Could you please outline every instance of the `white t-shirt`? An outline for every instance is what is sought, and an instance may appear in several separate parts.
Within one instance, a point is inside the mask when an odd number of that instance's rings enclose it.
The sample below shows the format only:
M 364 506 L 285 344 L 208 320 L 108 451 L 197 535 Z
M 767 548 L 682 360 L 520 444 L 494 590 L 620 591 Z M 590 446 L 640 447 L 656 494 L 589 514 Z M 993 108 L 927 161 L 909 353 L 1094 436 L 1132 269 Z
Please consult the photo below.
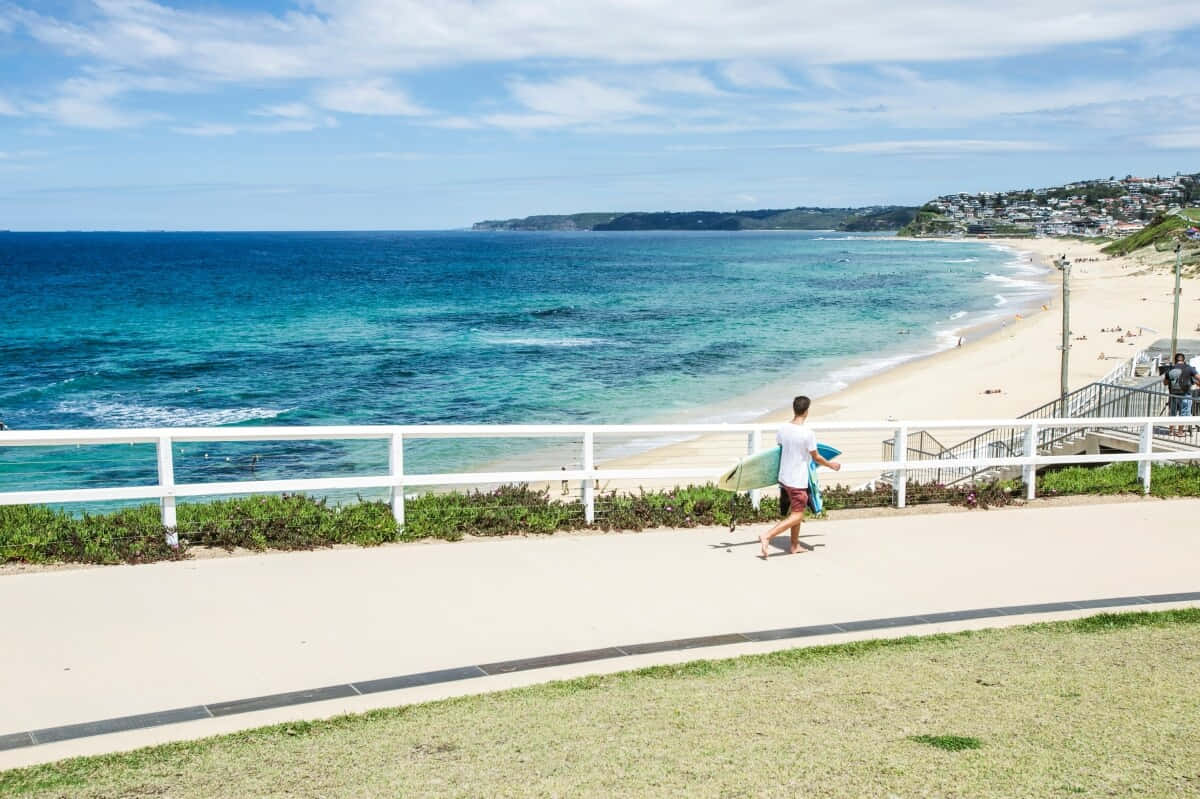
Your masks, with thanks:
M 809 464 L 812 460 L 811 453 L 817 449 L 815 433 L 805 424 L 788 423 L 782 426 L 777 434 L 776 440 L 782 447 L 779 475 L 778 479 L 780 483 L 794 488 L 807 488 L 809 484 Z

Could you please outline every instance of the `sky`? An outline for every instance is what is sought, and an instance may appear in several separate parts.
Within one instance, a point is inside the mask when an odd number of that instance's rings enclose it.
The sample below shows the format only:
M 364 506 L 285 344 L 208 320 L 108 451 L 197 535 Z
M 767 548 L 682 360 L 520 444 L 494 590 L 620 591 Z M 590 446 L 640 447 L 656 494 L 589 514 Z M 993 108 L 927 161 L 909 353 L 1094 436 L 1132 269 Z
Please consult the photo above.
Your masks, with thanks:
M 738 209 L 921 203 L 939 194 L 1048 186 L 1082 178 L 1200 172 L 1200 3 L 1187 2 L 875 0 L 334 0 L 0 0 L 0 230 L 442 229 L 466 227 L 476 220 L 586 211 Z

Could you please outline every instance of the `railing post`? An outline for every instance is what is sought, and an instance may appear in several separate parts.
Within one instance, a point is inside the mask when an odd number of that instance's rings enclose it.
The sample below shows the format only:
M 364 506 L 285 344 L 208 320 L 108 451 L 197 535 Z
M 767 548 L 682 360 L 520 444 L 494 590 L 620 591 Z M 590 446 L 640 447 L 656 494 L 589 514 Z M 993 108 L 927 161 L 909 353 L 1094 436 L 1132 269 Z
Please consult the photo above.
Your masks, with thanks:
M 904 466 L 907 460 L 907 427 L 902 425 L 896 429 L 893 455 L 897 465 L 893 472 L 893 484 L 895 492 L 895 499 L 896 507 L 903 509 L 906 505 L 906 493 L 907 471 Z
M 761 446 L 762 435 L 760 430 L 757 429 L 749 433 L 748 437 L 747 454 L 751 456 L 757 453 Z M 749 492 L 751 503 L 754 509 L 759 509 L 761 500 L 761 489 L 755 488 Z
M 1147 422 L 1143 427 L 1139 449 L 1139 453 L 1144 458 L 1138 461 L 1138 475 L 1141 480 L 1144 494 L 1149 494 L 1151 483 L 1151 463 L 1148 458 L 1152 452 L 1153 436 L 1153 422 Z
M 1037 451 L 1038 425 L 1032 422 L 1025 431 L 1024 453 L 1026 457 L 1036 457 Z M 1023 467 L 1023 478 L 1026 484 L 1026 500 L 1033 500 L 1036 495 L 1036 479 L 1037 473 L 1035 464 L 1031 463 Z
M 394 431 L 389 438 L 389 474 L 393 481 L 391 488 L 390 503 L 394 520 L 398 526 L 402 527 L 405 522 L 405 503 L 403 478 L 404 474 L 403 451 L 403 434 Z
M 158 482 L 162 492 L 160 503 L 161 523 L 165 529 L 165 543 L 173 549 L 178 549 L 177 521 L 174 474 L 173 469 L 172 441 L 169 435 L 162 435 L 157 442 L 157 462 Z
M 585 520 L 588 525 L 594 523 L 595 516 L 594 479 L 591 473 L 594 472 L 594 431 L 588 430 L 583 433 L 583 469 L 588 476 L 582 481 L 582 496 L 585 514 Z

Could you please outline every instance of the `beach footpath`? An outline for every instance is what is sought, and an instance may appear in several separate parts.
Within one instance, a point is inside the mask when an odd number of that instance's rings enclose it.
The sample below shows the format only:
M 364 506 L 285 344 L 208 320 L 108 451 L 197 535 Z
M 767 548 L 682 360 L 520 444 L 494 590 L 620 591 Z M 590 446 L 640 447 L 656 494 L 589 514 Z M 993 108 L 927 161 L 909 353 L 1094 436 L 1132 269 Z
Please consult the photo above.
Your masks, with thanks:
M 1200 500 L 1144 499 L 1112 503 L 847 519 L 805 524 L 803 555 L 756 558 L 758 526 L 616 534 L 577 534 L 399 545 L 12 574 L 0 577 L 0 604 L 9 609 L 0 667 L 8 686 L 0 712 L 0 769 L 213 734 L 295 719 L 309 719 L 601 672 L 857 639 L 1018 624 L 1122 609 L 1200 605 L 1200 537 L 1180 521 L 1200 513 Z

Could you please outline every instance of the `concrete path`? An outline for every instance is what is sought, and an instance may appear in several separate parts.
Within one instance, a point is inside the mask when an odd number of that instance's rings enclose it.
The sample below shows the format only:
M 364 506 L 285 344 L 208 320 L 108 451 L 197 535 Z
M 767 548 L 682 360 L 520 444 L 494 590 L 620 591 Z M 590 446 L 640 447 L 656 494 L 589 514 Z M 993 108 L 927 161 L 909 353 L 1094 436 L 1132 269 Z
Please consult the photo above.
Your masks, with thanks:
M 356 689 L 323 701 L 217 716 L 207 708 L 243 699 L 517 659 L 693 637 L 954 611 L 1200 591 L 1200 499 L 1014 509 L 806 523 L 807 554 L 757 559 L 757 527 L 635 533 L 570 535 L 279 554 L 0 576 L 0 607 L 5 608 L 4 645 L 0 652 L 0 768 L 210 734 L 296 718 L 312 718 L 580 674 L 902 632 L 908 621 L 854 634 L 845 625 L 799 640 L 736 637 L 723 647 L 622 656 L 505 674 L 503 668 L 472 672 L 469 679 L 361 695 Z M 53 733 L 26 740 L 27 732 L 182 708 L 201 708 L 197 720 L 99 735 L 85 734 L 55 742 Z M 994 618 L 923 623 L 917 633 L 1025 622 L 1042 616 L 991 614 Z M 1096 612 L 1070 609 L 1051 618 Z

